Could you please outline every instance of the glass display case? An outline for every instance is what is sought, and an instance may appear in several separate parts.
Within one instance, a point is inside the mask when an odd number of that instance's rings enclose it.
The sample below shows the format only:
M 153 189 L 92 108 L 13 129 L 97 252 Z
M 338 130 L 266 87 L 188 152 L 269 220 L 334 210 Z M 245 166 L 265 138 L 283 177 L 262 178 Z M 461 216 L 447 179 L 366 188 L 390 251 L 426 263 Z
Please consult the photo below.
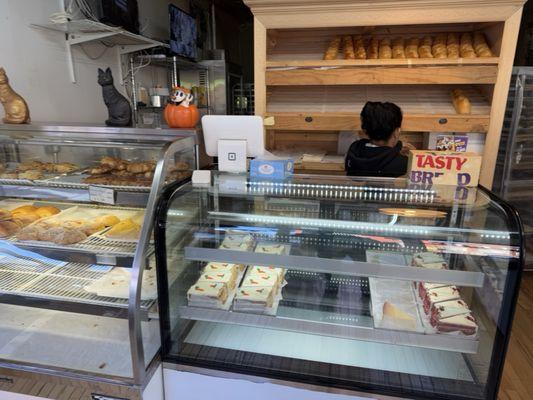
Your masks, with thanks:
M 60 376 L 90 377 L 93 382 L 104 381 L 142 387 L 160 346 L 153 234 L 152 226 L 156 199 L 165 186 L 188 179 L 196 164 L 195 150 L 196 140 L 195 131 L 122 129 L 112 128 L 49 126 L 20 126 L 0 125 L 0 316 L 0 366 L 16 371 L 45 371 Z M 9 378 L 12 385 L 3 385 L 2 390 L 15 390 L 24 386 Z
M 224 373 L 327 386 L 329 390 L 349 390 L 404 398 L 495 399 L 502 369 L 517 296 L 523 260 L 522 227 L 517 213 L 506 203 L 482 188 L 432 187 L 415 186 L 402 179 L 331 177 L 296 175 L 286 182 L 253 181 L 246 176 L 217 174 L 209 186 L 173 185 L 161 197 L 156 218 L 155 236 L 164 365 L 184 366 L 183 371 L 213 371 L 213 375 Z

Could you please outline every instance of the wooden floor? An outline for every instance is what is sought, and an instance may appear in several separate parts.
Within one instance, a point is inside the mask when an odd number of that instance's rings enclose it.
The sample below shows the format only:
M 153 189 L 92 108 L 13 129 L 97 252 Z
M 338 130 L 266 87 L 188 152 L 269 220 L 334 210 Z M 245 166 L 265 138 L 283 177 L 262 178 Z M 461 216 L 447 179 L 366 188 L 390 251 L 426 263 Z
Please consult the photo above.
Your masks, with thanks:
M 533 399 L 533 271 L 525 274 L 522 281 L 520 293 L 507 356 L 499 396 L 499 400 L 529 400 Z

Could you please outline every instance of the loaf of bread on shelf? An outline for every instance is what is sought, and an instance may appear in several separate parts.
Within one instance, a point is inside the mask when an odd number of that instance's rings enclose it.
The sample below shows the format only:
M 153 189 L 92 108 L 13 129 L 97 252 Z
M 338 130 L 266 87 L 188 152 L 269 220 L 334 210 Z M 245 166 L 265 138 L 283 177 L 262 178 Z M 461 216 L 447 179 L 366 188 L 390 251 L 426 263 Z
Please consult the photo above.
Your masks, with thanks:
M 481 32 L 475 32 L 474 35 L 473 43 L 475 52 L 478 57 L 493 57 L 494 55 L 491 50 L 485 38 L 485 35 Z
M 43 206 L 37 208 L 36 213 L 42 218 L 44 218 L 52 216 L 57 214 L 61 212 L 60 211 L 59 209 L 53 206 Z
M 432 50 L 433 40 L 431 36 L 424 36 L 421 41 L 418 50 L 419 58 L 433 58 Z
M 434 58 L 443 59 L 448 57 L 447 52 L 447 34 L 438 34 L 433 42 L 432 49 L 432 53 Z
M 364 38 L 360 35 L 356 35 L 358 36 L 354 36 L 353 41 L 355 56 L 356 59 L 366 59 L 367 57 L 367 53 L 365 49 Z
M 343 48 L 344 59 L 351 60 L 355 59 L 354 45 L 353 40 L 351 35 L 345 35 L 342 40 Z
M 102 224 L 106 227 L 111 227 L 119 223 L 120 219 L 116 216 L 111 214 L 107 214 L 96 218 L 95 221 L 100 224 Z
M 453 89 L 452 92 L 452 99 L 453 105 L 455 109 L 458 114 L 471 114 L 471 104 L 469 99 L 461 89 Z
M 368 59 L 378 59 L 379 57 L 379 39 L 375 37 L 372 37 L 369 42 L 368 49 L 366 54 Z
M 447 38 L 447 48 L 448 58 L 452 59 L 456 59 L 459 58 L 460 54 L 459 38 L 457 34 L 455 33 L 448 33 Z
M 474 50 L 472 36 L 470 33 L 464 33 L 461 35 L 460 44 L 460 53 L 461 57 L 466 58 L 476 58 L 476 54 Z
M 397 59 L 402 59 L 406 58 L 405 55 L 405 43 L 403 38 L 401 37 L 396 37 L 392 42 L 392 58 Z
M 379 59 L 390 59 L 392 58 L 392 54 L 391 41 L 389 38 L 383 38 L 379 43 Z
M 140 225 L 136 223 L 131 219 L 125 219 L 115 225 L 108 231 L 104 234 L 109 238 L 116 239 L 124 239 L 128 240 L 132 239 L 137 239 L 139 235 L 141 227 Z
M 341 43 L 341 38 L 339 37 L 334 37 L 336 38 L 332 39 L 328 47 L 325 52 L 324 56 L 324 60 L 333 60 L 337 59 L 338 54 Z
M 420 43 L 420 42 L 419 38 L 409 38 L 406 43 L 405 52 L 405 56 L 408 58 L 419 58 L 419 54 L 418 50 Z

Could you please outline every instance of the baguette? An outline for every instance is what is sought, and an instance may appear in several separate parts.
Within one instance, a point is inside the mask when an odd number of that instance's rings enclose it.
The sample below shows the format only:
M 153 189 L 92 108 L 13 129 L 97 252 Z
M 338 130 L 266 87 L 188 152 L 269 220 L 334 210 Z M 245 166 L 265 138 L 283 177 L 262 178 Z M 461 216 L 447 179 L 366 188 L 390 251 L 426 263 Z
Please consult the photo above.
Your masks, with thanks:
M 454 89 L 452 92 L 452 102 L 455 109 L 458 114 L 471 114 L 471 104 L 468 98 L 461 89 Z
M 341 42 L 341 38 L 339 37 L 335 37 L 330 43 L 324 55 L 324 60 L 333 60 L 337 59 Z

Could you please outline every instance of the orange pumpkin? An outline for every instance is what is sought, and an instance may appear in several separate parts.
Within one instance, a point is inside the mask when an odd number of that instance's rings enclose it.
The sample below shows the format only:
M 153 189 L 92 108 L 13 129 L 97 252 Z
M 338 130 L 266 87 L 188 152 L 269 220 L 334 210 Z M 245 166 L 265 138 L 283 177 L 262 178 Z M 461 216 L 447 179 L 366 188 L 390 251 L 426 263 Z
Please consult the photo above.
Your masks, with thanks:
M 170 128 L 195 128 L 200 118 L 199 111 L 195 105 L 184 106 L 182 105 L 168 104 L 165 108 L 164 113 L 164 117 L 167 124 Z

